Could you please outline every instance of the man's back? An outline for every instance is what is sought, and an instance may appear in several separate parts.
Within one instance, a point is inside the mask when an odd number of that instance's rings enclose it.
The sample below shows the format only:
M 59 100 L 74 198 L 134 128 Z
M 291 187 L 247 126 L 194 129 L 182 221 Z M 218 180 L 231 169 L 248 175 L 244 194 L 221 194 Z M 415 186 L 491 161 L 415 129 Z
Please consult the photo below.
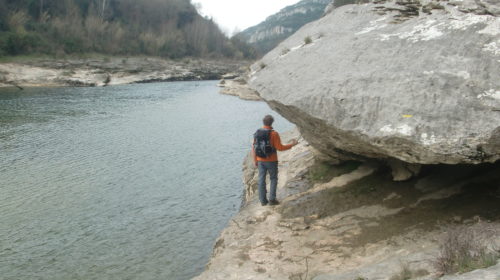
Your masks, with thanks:
M 264 125 L 263 129 L 270 130 L 270 141 L 271 145 L 274 149 L 278 151 L 282 151 L 287 150 L 294 146 L 293 142 L 292 144 L 283 145 L 281 141 L 279 133 L 273 130 L 272 126 L 268 126 Z M 256 162 L 259 161 L 271 162 L 278 161 L 278 157 L 277 152 L 275 152 L 265 157 L 259 157 L 255 152 L 254 154 L 254 158 Z

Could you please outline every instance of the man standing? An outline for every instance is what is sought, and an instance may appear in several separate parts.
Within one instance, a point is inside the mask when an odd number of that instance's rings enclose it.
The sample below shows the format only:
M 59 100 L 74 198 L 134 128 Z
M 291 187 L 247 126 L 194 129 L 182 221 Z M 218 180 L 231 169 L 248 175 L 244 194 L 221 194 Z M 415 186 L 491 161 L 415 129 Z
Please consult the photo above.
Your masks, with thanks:
M 290 144 L 284 145 L 281 142 L 279 134 L 273 130 L 272 125 L 274 121 L 273 117 L 270 115 L 266 115 L 263 120 L 264 127 L 255 133 L 254 138 L 254 147 L 253 151 L 254 157 L 254 164 L 258 167 L 259 175 L 258 185 L 259 199 L 262 205 L 275 205 L 279 204 L 276 198 L 277 183 L 278 177 L 278 160 L 277 151 L 283 151 L 289 149 L 298 144 L 297 140 L 293 139 Z M 266 175 L 269 171 L 270 179 L 270 191 L 269 200 L 267 199 L 266 180 Z M 266 147 L 266 142 L 269 147 Z

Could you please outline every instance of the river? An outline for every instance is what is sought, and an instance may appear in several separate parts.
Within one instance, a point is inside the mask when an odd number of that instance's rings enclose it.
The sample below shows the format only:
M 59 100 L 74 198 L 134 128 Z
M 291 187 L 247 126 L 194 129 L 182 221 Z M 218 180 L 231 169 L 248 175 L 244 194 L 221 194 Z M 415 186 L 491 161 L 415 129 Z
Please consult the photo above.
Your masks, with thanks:
M 275 116 L 277 131 L 291 130 L 292 125 L 271 111 L 265 103 L 246 101 L 230 96 L 220 95 L 215 81 L 140 84 L 97 88 L 35 88 L 23 90 L 1 89 L 0 97 L 0 279 L 188 279 L 202 272 L 218 235 L 239 208 L 242 198 L 241 163 L 250 146 L 253 132 L 260 126 L 263 115 L 270 113 Z

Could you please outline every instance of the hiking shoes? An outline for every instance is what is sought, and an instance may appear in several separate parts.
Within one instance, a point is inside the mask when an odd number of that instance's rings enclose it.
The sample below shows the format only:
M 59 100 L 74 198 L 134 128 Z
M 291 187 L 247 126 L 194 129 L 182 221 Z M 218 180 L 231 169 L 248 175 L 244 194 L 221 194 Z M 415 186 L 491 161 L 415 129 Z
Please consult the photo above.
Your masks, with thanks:
M 262 207 L 263 206 L 266 206 L 268 203 L 268 201 L 264 202 L 261 202 Z
M 279 201 L 275 200 L 270 200 L 269 203 L 269 205 L 278 205 L 281 203 Z

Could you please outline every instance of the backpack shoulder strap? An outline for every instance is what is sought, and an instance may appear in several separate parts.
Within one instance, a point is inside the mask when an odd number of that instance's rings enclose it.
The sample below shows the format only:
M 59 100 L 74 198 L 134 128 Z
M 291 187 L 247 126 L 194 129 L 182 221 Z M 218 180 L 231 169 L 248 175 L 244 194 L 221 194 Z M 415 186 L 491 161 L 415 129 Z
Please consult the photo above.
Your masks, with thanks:
M 262 128 L 260 128 L 254 133 L 254 137 L 270 136 L 269 135 L 271 130 L 266 129 Z

